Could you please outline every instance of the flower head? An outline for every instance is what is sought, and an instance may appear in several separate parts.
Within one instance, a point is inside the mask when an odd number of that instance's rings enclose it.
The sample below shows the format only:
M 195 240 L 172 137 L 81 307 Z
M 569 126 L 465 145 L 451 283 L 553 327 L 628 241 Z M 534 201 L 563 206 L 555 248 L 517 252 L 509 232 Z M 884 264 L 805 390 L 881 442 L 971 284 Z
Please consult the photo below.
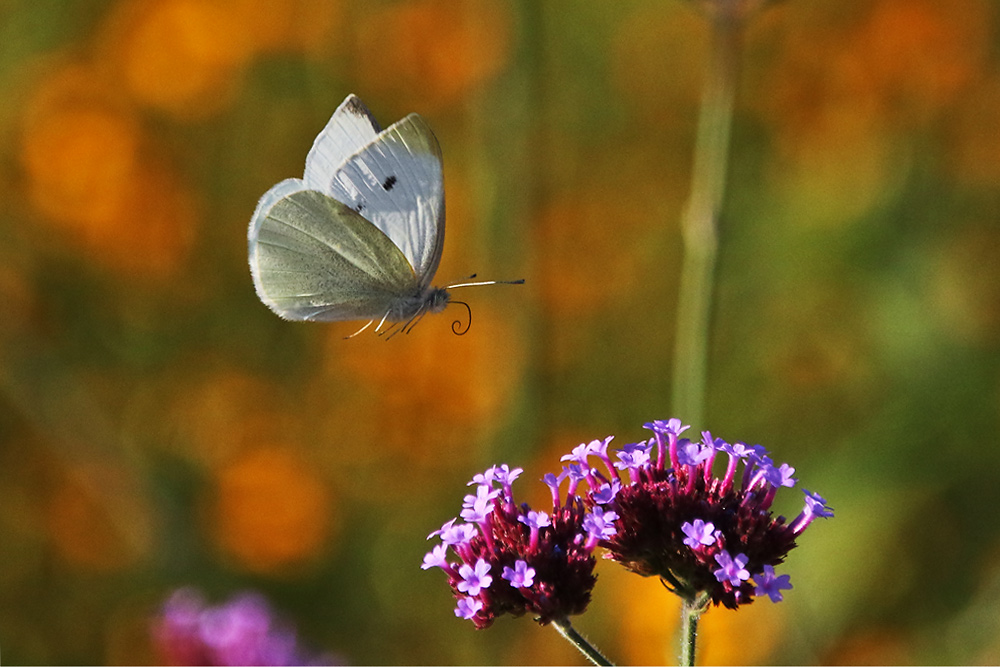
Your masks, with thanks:
M 604 464 L 606 474 L 589 467 L 588 448 L 578 447 L 570 457 L 578 469 L 591 471 L 580 477 L 589 487 L 589 491 L 571 487 L 591 510 L 584 522 L 589 538 L 609 550 L 607 556 L 640 575 L 661 577 L 676 593 L 690 600 L 707 592 L 714 604 L 734 608 L 753 601 L 755 595 L 781 600 L 780 590 L 791 588 L 787 575 L 775 576 L 774 569 L 796 545 L 795 540 L 816 517 L 828 518 L 833 515 L 822 496 L 807 491 L 804 510 L 791 522 L 770 512 L 771 504 L 779 488 L 795 486 L 794 469 L 786 464 L 775 465 L 764 448 L 740 443 L 730 444 L 705 430 L 699 443 L 680 437 L 689 427 L 674 419 L 644 424 L 655 435 L 650 442 L 627 445 L 617 453 L 617 462 Z M 715 474 L 716 458 L 727 461 L 720 475 Z M 617 488 L 609 499 L 607 487 Z M 598 458 L 605 463 L 607 454 Z
M 480 485 L 475 496 L 467 496 L 463 518 L 474 522 L 456 525 L 454 519 L 430 535 L 442 539 L 424 558 L 423 569 L 438 567 L 445 572 L 457 600 L 456 617 L 471 620 L 480 629 L 488 627 L 502 614 L 520 615 L 531 612 L 541 625 L 582 612 L 587 608 L 596 578 L 593 573 L 596 562 L 593 552 L 599 539 L 613 533 L 613 511 L 597 507 L 587 510 L 581 498 L 569 494 L 563 502 L 558 489 L 567 475 L 547 475 L 544 481 L 552 492 L 553 506 L 551 512 L 534 511 L 526 503 L 516 504 L 510 486 L 521 470 L 498 466 L 476 476 L 473 483 Z M 573 463 L 574 485 L 587 478 L 584 470 Z M 589 450 L 600 456 L 600 446 Z M 448 561 L 450 552 L 458 560 Z
M 152 631 L 153 641 L 164 663 L 179 665 L 271 665 L 330 664 L 330 657 L 310 654 L 299 646 L 294 629 L 277 618 L 264 598 L 256 593 L 242 593 L 219 605 L 208 605 L 198 591 L 192 588 L 181 588 L 171 595 L 154 621 Z

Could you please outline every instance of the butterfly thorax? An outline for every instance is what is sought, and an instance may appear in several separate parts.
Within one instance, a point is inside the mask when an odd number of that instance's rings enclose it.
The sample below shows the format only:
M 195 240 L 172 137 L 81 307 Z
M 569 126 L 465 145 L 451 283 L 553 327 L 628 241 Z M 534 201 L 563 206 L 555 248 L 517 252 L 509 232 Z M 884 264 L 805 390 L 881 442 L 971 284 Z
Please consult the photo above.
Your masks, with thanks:
M 398 298 L 392 305 L 386 318 L 389 321 L 407 321 L 424 314 L 442 312 L 450 301 L 450 295 L 444 288 L 427 287 L 422 290 L 406 297 Z

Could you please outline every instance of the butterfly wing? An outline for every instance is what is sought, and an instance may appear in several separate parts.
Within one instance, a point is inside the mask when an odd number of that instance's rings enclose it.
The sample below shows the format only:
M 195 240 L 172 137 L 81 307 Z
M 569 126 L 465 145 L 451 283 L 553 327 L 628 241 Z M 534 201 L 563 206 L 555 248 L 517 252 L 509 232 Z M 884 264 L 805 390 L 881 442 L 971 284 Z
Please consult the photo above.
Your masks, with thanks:
M 346 160 L 333 175 L 325 192 L 353 209 L 383 232 L 402 252 L 412 266 L 420 285 L 427 286 L 437 269 L 443 247 L 444 231 L 444 195 L 441 151 L 438 142 L 424 120 L 416 114 L 411 114 L 376 135 L 376 139 Z
M 260 299 L 281 317 L 294 320 L 362 320 L 381 319 L 403 297 L 420 293 L 420 286 L 409 262 L 397 246 L 381 231 L 345 204 L 317 191 L 305 189 L 300 179 L 289 179 L 278 184 L 263 196 L 252 219 L 248 235 L 248 249 L 253 280 Z
M 359 98 L 352 94 L 347 97 L 334 112 L 327 124 L 317 136 L 307 156 L 304 176 L 303 180 L 308 188 L 330 194 L 329 189 L 334 175 L 347 159 L 377 139 L 381 128 L 367 107 Z
M 441 153 L 436 138 L 421 117 L 412 114 L 383 131 L 365 105 L 352 94 L 346 98 L 317 137 L 307 157 L 303 179 L 286 179 L 272 188 L 259 201 L 248 230 L 248 251 L 255 287 L 262 301 L 283 318 L 299 320 L 380 319 L 388 313 L 405 319 L 417 309 L 440 260 L 444 233 L 444 207 Z

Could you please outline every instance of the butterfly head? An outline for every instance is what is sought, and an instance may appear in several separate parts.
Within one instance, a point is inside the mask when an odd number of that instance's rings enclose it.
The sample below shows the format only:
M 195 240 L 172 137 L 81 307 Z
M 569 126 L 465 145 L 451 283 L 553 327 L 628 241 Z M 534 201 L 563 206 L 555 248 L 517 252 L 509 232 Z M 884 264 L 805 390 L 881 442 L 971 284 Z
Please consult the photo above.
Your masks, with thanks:
M 429 289 L 425 294 L 424 299 L 424 311 L 432 313 L 438 313 L 445 309 L 451 300 L 449 292 L 443 288 L 438 288 L 434 287 Z

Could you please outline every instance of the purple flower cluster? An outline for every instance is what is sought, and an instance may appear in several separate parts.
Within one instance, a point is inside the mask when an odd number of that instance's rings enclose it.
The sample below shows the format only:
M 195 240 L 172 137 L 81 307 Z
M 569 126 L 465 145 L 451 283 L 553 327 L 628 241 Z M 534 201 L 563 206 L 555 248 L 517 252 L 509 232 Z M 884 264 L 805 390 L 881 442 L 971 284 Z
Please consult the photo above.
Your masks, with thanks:
M 476 487 L 475 495 L 467 495 L 461 512 L 462 524 L 453 518 L 427 538 L 438 537 L 442 541 L 424 556 L 423 569 L 438 567 L 445 572 L 457 600 L 456 616 L 473 621 L 478 629 L 487 628 L 504 613 L 516 616 L 531 612 L 542 625 L 584 612 L 590 600 L 590 593 L 596 581 L 593 571 L 596 563 L 593 552 L 600 540 L 614 535 L 614 514 L 598 507 L 587 510 L 581 498 L 570 495 L 563 504 L 560 500 L 557 483 L 552 489 L 553 506 L 551 514 L 533 510 L 525 503 L 518 505 L 513 499 L 511 484 L 523 472 L 501 464 L 475 476 L 470 485 Z M 458 558 L 449 562 L 449 550 Z
M 218 606 L 208 606 L 200 593 L 192 588 L 181 588 L 171 595 L 154 621 L 152 631 L 154 645 L 163 663 L 178 665 L 307 665 L 330 664 L 329 657 L 308 653 L 299 646 L 294 629 L 278 620 L 265 599 L 260 595 L 250 592 L 243 593 Z
M 794 469 L 786 464 L 775 465 L 763 447 L 728 443 L 703 431 L 700 443 L 679 436 L 689 428 L 676 419 L 645 424 L 654 434 L 649 440 L 630 444 L 615 452 L 615 462 L 607 450 L 613 437 L 581 444 L 561 460 L 568 462 L 559 475 L 547 474 L 541 480 L 550 487 L 553 507 L 551 516 L 514 503 L 510 486 L 522 469 L 491 468 L 473 480 L 477 493 L 466 496 L 460 524 L 454 518 L 428 537 L 440 536 L 442 542 L 424 557 L 423 568 L 442 567 L 459 602 L 454 613 L 484 629 L 503 613 L 518 615 L 531 611 L 542 624 L 584 612 L 595 582 L 593 550 L 599 545 L 608 551 L 604 556 L 643 576 L 659 576 L 675 593 L 691 601 L 701 597 L 734 609 L 762 595 L 779 602 L 791 586 L 788 575 L 777 575 L 774 569 L 795 545 L 795 540 L 815 518 L 834 515 L 821 496 L 805 490 L 805 509 L 789 523 L 769 510 L 779 488 L 795 486 Z M 712 473 L 715 462 L 724 458 L 726 468 L 720 477 Z M 448 561 L 449 548 L 459 557 L 457 562 Z M 568 479 L 565 501 L 559 489 Z
M 572 480 L 588 482 L 589 491 L 584 498 L 585 507 L 604 507 L 617 515 L 614 533 L 599 542 L 609 551 L 605 556 L 644 576 L 659 576 L 680 596 L 690 599 L 707 592 L 714 604 L 734 608 L 753 601 L 754 596 L 767 595 L 773 602 L 782 600 L 782 590 L 791 589 L 788 575 L 776 575 L 774 569 L 795 545 L 795 539 L 814 518 L 833 516 L 823 497 L 805 490 L 805 509 L 790 523 L 769 511 L 778 488 L 795 486 L 794 469 L 785 464 L 776 467 L 763 447 L 740 442 L 730 444 L 703 431 L 700 443 L 678 437 L 689 428 L 676 419 L 645 424 L 655 437 L 621 448 L 614 463 L 606 451 L 612 438 L 581 445 L 563 459 L 571 462 L 562 472 Z M 726 458 L 725 470 L 720 478 L 713 474 L 713 465 L 720 455 Z M 606 474 L 589 465 L 591 456 L 603 463 Z

